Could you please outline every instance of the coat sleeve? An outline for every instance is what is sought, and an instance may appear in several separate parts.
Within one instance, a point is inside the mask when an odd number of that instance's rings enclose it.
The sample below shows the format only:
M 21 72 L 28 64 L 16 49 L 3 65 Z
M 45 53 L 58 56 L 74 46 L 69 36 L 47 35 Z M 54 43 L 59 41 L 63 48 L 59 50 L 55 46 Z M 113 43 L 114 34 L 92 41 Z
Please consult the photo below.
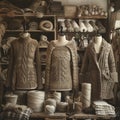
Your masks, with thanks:
M 88 47 L 85 52 L 85 54 L 83 60 L 81 69 L 80 74 L 80 83 L 86 82 L 85 81 L 86 74 L 88 67 L 89 63 L 88 54 L 89 50 L 88 49 Z
M 73 75 L 72 73 L 73 79 L 73 86 L 74 90 L 76 93 L 74 94 L 76 94 L 78 90 L 79 92 L 79 86 L 78 73 L 78 57 L 77 50 L 77 46 L 75 42 L 74 40 L 72 44 L 73 49 L 72 58 L 73 64 L 72 62 L 73 66 L 72 68 L 73 68 L 72 72 L 73 70 Z
M 118 75 L 116 71 L 115 61 L 113 51 L 111 46 L 110 45 L 110 50 L 109 54 L 108 59 L 109 66 L 111 79 L 115 82 L 118 82 Z
M 41 73 L 41 65 L 40 56 L 39 47 L 37 43 L 37 46 L 35 56 L 35 62 L 37 74 L 37 83 L 38 89 L 42 89 L 43 87 Z

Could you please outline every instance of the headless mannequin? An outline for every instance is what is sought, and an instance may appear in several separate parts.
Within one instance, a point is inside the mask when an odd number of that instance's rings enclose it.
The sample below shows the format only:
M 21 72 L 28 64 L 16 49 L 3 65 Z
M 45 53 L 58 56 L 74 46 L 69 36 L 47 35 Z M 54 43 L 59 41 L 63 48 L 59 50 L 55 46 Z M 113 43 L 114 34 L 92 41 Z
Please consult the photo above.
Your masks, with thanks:
M 100 53 L 101 46 L 102 42 L 102 38 L 103 39 L 101 35 L 97 35 L 96 37 L 95 35 L 94 44 L 94 48 L 96 53 Z
M 58 40 L 54 40 L 55 45 L 58 46 L 63 46 L 65 45 L 70 41 L 66 40 L 66 36 L 64 34 L 60 34 L 58 37 Z
M 30 33 L 26 32 L 22 33 L 20 33 L 20 37 L 24 39 L 29 38 L 30 38 Z

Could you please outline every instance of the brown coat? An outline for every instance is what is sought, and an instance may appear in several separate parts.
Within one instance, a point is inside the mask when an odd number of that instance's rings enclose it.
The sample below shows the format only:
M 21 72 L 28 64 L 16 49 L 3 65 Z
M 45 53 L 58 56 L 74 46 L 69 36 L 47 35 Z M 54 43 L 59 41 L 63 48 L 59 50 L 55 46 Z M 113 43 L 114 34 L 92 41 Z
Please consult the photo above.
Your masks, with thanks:
M 47 50 L 47 58 L 46 73 L 46 80 L 45 84 L 46 90 L 50 90 L 50 86 L 53 86 L 55 88 L 56 86 L 56 88 L 58 87 L 60 92 L 60 90 L 63 91 L 63 87 L 65 91 L 69 89 L 71 89 L 71 81 L 72 83 L 72 89 L 76 90 L 77 92 L 79 84 L 78 83 L 78 70 L 77 53 L 76 44 L 74 40 L 71 41 L 66 45 L 65 46 L 68 50 L 70 52 L 71 58 L 71 75 L 67 77 L 70 78 L 70 76 L 72 77 L 72 81 L 69 79 L 65 79 L 61 81 L 58 81 L 62 79 L 59 79 L 57 82 L 55 78 L 55 82 L 53 77 L 52 82 L 50 78 L 51 78 L 50 74 L 51 68 L 51 63 L 52 57 L 51 59 L 52 54 L 56 47 L 53 41 L 51 41 Z M 58 72 L 62 72 L 64 71 L 59 71 L 57 68 L 58 75 L 60 73 Z M 57 85 L 52 85 L 50 84 L 54 84 L 57 83 Z M 63 67 L 62 69 L 64 69 Z
M 22 39 L 24 38 L 19 38 L 19 39 L 12 42 L 11 47 L 10 54 L 10 58 L 8 72 L 8 86 L 11 86 L 13 90 L 16 89 L 33 89 L 38 88 L 36 87 L 42 88 L 41 74 L 40 63 L 39 51 L 38 46 L 38 42 L 35 40 L 29 37 L 30 38 Z
M 102 42 L 101 50 L 98 61 L 97 58 L 93 43 L 89 44 L 89 46 L 87 47 L 83 62 L 81 70 L 81 77 L 80 82 L 87 82 L 92 84 L 92 100 L 105 99 L 109 99 L 113 98 L 113 91 L 114 83 L 118 81 L 117 79 L 117 75 L 115 66 L 115 62 L 113 52 L 111 45 L 104 40 Z

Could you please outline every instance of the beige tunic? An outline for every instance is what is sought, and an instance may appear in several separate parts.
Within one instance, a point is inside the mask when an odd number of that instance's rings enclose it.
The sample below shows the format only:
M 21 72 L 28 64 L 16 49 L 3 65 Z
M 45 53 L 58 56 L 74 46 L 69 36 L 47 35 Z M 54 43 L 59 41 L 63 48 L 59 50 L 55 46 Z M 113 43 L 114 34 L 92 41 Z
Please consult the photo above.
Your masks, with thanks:
M 64 46 L 56 46 L 54 50 L 53 51 L 51 58 L 51 64 L 50 79 L 50 89 L 53 90 L 62 91 L 71 90 L 72 88 L 72 84 L 71 69 L 71 57 L 70 52 L 68 48 Z

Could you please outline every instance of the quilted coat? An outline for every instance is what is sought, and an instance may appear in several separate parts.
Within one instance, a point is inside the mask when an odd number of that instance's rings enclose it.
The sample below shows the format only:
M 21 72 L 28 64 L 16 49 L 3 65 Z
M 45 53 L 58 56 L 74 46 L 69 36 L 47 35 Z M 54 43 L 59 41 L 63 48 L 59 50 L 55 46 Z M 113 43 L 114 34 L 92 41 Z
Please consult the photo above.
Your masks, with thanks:
M 51 41 L 47 50 L 47 59 L 46 72 L 46 76 L 45 87 L 48 92 L 48 90 L 63 91 L 76 90 L 77 92 L 79 84 L 78 81 L 78 70 L 77 53 L 76 44 L 74 40 L 72 40 L 68 42 L 65 46 L 61 46 L 59 47 L 55 45 L 53 41 Z M 65 53 L 66 50 L 66 54 L 64 54 L 64 59 L 62 55 L 61 57 L 61 54 L 55 54 L 55 52 L 61 53 Z M 56 56 L 55 59 L 53 59 L 53 54 L 57 55 Z M 65 60 L 69 60 L 70 57 L 70 64 L 68 64 L 68 63 L 69 62 Z M 66 65 L 62 63 L 62 62 L 66 63 L 67 63 L 67 64 Z M 71 71 L 71 74 L 68 75 L 68 73 L 70 73 Z M 68 69 L 65 67 L 69 67 L 69 69 Z M 53 75 L 56 74 L 57 76 Z M 59 59 L 56 58 L 60 57 L 59 58 Z M 53 74 L 50 73 L 53 72 Z M 54 62 L 51 61 L 53 60 Z M 52 65 L 55 64 L 54 66 Z M 62 58 L 62 61 L 61 60 Z
M 36 89 L 37 87 L 42 88 L 41 73 L 40 64 L 40 60 L 39 53 L 38 44 L 37 40 L 35 40 L 30 37 L 25 38 L 25 39 L 20 37 L 18 40 L 13 41 L 11 44 L 10 56 L 8 72 L 7 86 L 11 86 L 13 90 L 16 89 Z
M 97 55 L 94 48 L 94 42 L 90 43 L 86 50 L 82 66 L 81 71 L 80 78 L 80 82 L 87 82 L 92 84 L 92 89 L 91 94 L 92 94 L 91 98 L 94 102 L 94 100 L 106 99 L 110 99 L 114 97 L 113 95 L 113 91 L 114 83 L 118 81 L 117 73 L 116 70 L 114 57 L 112 48 L 110 44 L 108 43 L 103 39 L 102 42 L 99 58 L 100 59 L 97 59 Z

